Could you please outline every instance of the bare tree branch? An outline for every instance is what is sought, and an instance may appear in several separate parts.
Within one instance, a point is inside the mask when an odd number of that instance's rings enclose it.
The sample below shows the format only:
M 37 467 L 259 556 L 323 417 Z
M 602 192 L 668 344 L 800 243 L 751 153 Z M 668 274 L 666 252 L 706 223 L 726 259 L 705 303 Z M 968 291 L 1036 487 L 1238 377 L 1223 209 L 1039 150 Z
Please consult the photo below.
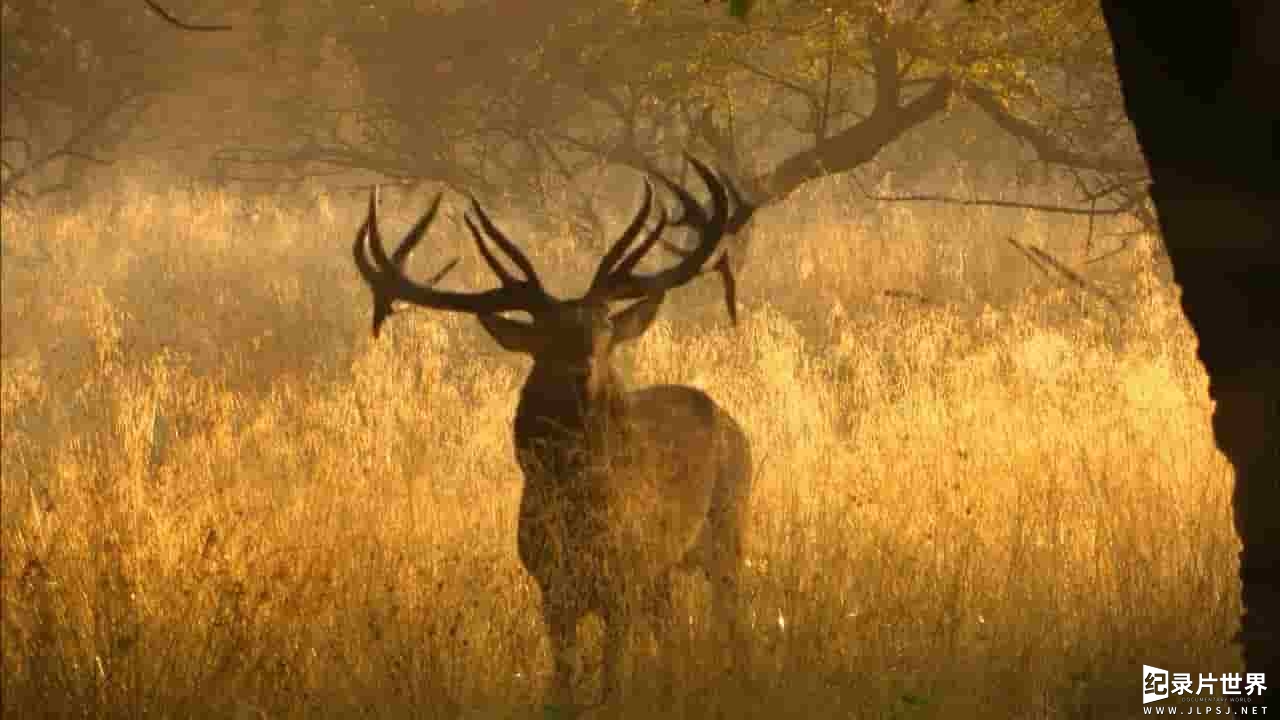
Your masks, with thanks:
M 94 164 L 101 166 L 109 166 L 113 164 L 111 160 L 106 160 L 84 152 L 64 148 L 54 151 L 47 156 L 47 161 L 65 158 L 71 158 Z
M 1005 132 L 1028 143 L 1036 153 L 1037 157 L 1044 162 L 1106 173 L 1116 173 L 1145 174 L 1146 169 L 1140 157 L 1093 156 L 1064 147 L 1059 141 L 1047 132 L 1028 121 L 1013 114 L 990 89 L 973 86 L 969 86 L 963 89 L 963 95 L 981 109 Z
M 1029 259 L 1047 275 L 1047 268 L 1051 268 L 1072 284 L 1105 301 L 1115 309 L 1120 309 L 1120 304 L 1118 300 L 1100 289 L 1062 262 L 1047 252 L 1037 247 L 1024 244 L 1011 237 L 1007 237 L 1008 243 L 1017 249 Z
M 9 135 L 0 137 L 0 145 L 7 144 L 14 144 L 19 145 L 22 151 L 24 161 L 28 159 L 33 155 L 30 139 L 19 136 Z
M 39 157 L 33 158 L 18 167 L 14 167 L 8 177 L 0 183 L 0 202 L 18 190 L 20 184 L 52 162 L 64 158 L 73 158 L 108 166 L 110 161 L 103 160 L 77 149 L 84 141 L 92 137 L 106 126 L 115 115 L 131 103 L 139 99 L 139 95 L 128 94 L 117 98 L 103 107 L 96 113 L 57 148 Z M 30 144 L 20 138 L 10 136 L 6 140 L 14 144 L 22 144 L 28 148 Z M 48 191 L 47 187 L 41 194 Z
M 954 83 L 949 76 L 943 76 L 935 81 L 929 90 L 901 106 L 877 103 L 876 108 L 865 120 L 835 134 L 820 146 L 803 151 L 786 159 L 753 186 L 766 189 L 772 199 L 780 199 L 805 182 L 828 174 L 849 171 L 873 159 L 884 147 L 910 130 L 943 110 L 952 92 Z M 885 100 L 891 95 L 896 96 L 896 91 L 890 90 L 883 93 Z
M 863 185 L 856 175 L 851 175 L 866 199 L 882 202 L 929 202 L 954 205 L 1022 209 L 1048 213 L 1083 216 L 1101 216 L 1120 215 L 1132 212 L 1137 202 L 1137 198 L 1131 198 L 1125 203 L 1118 206 L 1101 208 L 1091 207 L 1077 207 L 1038 203 L 989 199 L 969 199 L 937 194 L 882 195 L 873 193 Z
M 731 62 L 736 66 L 760 78 L 780 87 L 787 89 L 797 94 L 808 104 L 813 105 L 818 103 L 815 91 L 800 84 L 782 77 L 742 58 L 735 58 Z
M 227 31 L 233 29 L 231 25 L 219 24 L 194 24 L 182 21 L 173 15 L 153 0 L 143 0 L 146 5 L 155 13 L 168 23 L 182 30 L 198 32 L 210 32 Z
M 1084 261 L 1086 265 L 1091 265 L 1119 255 L 1130 249 L 1132 245 L 1131 239 L 1133 234 L 1139 234 L 1137 233 L 1121 235 L 1119 244 L 1115 248 L 1100 255 L 1088 258 Z M 1144 230 L 1139 232 L 1145 233 Z

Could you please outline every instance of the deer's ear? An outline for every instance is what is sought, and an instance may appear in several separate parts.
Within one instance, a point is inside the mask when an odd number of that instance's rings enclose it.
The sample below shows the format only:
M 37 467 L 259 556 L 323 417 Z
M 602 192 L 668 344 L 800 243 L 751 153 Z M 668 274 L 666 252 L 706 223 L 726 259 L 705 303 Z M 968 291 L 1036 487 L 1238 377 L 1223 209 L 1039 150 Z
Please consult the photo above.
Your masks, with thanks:
M 497 314 L 477 315 L 483 327 L 505 350 L 533 354 L 541 347 L 543 337 L 534 325 L 528 323 L 507 318 Z
M 664 299 L 665 293 L 657 293 L 646 298 L 611 317 L 613 328 L 613 345 L 637 338 L 647 330 L 653 322 Z

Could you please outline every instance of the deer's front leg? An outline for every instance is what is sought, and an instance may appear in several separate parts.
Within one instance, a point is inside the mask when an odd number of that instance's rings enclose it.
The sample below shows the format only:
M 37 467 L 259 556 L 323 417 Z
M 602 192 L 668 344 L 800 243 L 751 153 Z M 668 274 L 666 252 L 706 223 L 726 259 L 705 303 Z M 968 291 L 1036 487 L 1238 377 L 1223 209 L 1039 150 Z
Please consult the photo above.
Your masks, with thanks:
M 549 637 L 554 664 L 549 697 L 552 703 L 562 705 L 573 705 L 573 671 L 576 663 L 578 647 L 577 638 L 577 627 L 580 615 L 577 611 L 569 607 L 544 600 L 544 618 Z
M 630 617 L 624 605 L 620 603 L 603 614 L 604 628 L 603 666 L 602 675 L 602 703 L 616 698 L 619 690 L 627 648 L 630 625 Z

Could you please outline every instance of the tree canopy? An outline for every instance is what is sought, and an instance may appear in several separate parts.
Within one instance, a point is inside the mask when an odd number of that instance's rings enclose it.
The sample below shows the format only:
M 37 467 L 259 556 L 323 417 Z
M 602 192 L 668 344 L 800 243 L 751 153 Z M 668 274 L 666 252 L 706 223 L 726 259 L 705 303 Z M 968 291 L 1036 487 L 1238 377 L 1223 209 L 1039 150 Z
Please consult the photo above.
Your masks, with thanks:
M 699 4 L 615 0 L 557 3 L 379 0 L 353 5 L 332 0 L 259 0 L 249 17 L 235 18 L 232 42 L 193 44 L 188 33 L 160 37 L 153 29 L 162 21 L 137 2 L 118 0 L 88 9 L 69 3 L 4 1 L 6 103 L 4 193 L 38 192 L 40 172 L 53 160 L 95 160 L 123 141 L 138 142 L 147 130 L 141 111 L 192 114 L 182 133 L 182 169 L 218 181 L 265 183 L 366 172 L 404 183 L 433 182 L 536 204 L 605 164 L 672 168 L 684 149 L 713 158 L 762 204 L 780 200 L 811 179 L 862 168 L 896 145 L 903 157 L 927 165 L 944 145 L 956 157 L 998 135 L 1023 146 L 1022 160 L 1071 179 L 1085 207 L 1145 212 L 1144 167 L 1124 117 L 1102 17 L 1093 0 L 1017 0 L 983 3 L 758 0 L 731 4 L 729 13 Z M 230 18 L 227 8 L 211 7 L 208 16 Z M 986 163 L 983 151 L 974 150 L 967 162 Z

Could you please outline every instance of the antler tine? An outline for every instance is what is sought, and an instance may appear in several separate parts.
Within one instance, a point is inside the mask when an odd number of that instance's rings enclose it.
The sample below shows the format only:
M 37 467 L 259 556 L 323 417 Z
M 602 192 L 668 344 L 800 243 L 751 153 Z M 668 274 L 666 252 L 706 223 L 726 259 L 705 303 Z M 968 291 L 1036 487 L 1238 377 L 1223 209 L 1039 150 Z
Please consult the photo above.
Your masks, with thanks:
M 724 184 L 730 201 L 733 207 L 733 211 L 726 223 L 725 232 L 729 234 L 735 234 L 742 230 L 758 208 L 754 203 L 747 202 L 731 181 Z
M 472 209 L 478 218 L 486 236 L 495 242 L 498 246 L 516 265 L 525 276 L 526 281 L 535 287 L 541 290 L 543 287 L 532 263 L 519 247 L 497 228 L 475 197 L 471 196 Z M 489 253 L 485 253 L 487 261 L 491 256 Z
M 355 250 L 357 264 L 366 280 L 370 280 L 375 271 L 363 256 L 362 241 L 367 237 L 369 250 L 379 268 L 390 265 L 402 270 L 407 258 L 420 242 L 426 230 L 437 214 L 442 198 L 442 194 L 437 194 L 429 208 L 407 233 L 405 237 L 390 257 L 387 256 L 377 224 L 377 210 L 379 187 L 375 185 L 370 197 L 367 217 L 358 232 Z
M 428 280 L 428 284 L 433 287 L 438 284 L 460 263 L 460 259 L 456 257 L 452 259 Z
M 489 248 L 479 230 L 468 215 L 463 215 L 464 222 L 485 262 L 498 277 L 503 285 L 519 285 L 519 280 L 506 269 Z
M 388 257 L 377 223 L 378 187 L 371 192 L 367 217 L 358 230 L 352 251 L 356 267 L 373 294 L 374 307 L 372 333 L 377 337 L 384 322 L 394 312 L 393 303 L 400 301 L 429 308 L 474 314 L 490 314 L 513 310 L 529 311 L 546 305 L 551 300 L 535 277 L 521 282 L 509 274 L 499 276 L 504 282 L 501 287 L 478 293 L 466 293 L 438 290 L 434 288 L 459 262 L 455 257 L 424 284 L 413 281 L 404 275 L 404 266 L 409 255 L 420 243 L 428 227 L 438 213 L 442 197 L 437 195 L 428 210 L 413 226 L 393 253 Z M 529 261 L 520 254 L 524 264 Z
M 727 310 L 732 324 L 737 325 L 738 319 L 737 309 L 738 305 L 737 300 L 736 277 L 733 271 L 730 255 L 725 252 L 713 267 L 721 275 L 722 283 L 724 287 Z
M 737 302 L 736 279 L 733 270 L 730 253 L 726 250 L 720 254 L 719 259 L 709 267 L 702 270 L 700 274 L 705 274 L 713 271 L 720 275 L 724 289 L 727 309 L 732 323 L 737 325 Z M 683 257 L 688 256 L 692 251 L 681 247 L 664 238 L 661 242 L 664 249 L 673 254 Z
M 352 247 L 353 260 L 360 274 L 366 283 L 372 288 L 377 278 L 376 274 L 366 255 L 365 241 L 369 226 L 368 215 L 357 230 L 355 241 Z M 376 187 L 374 193 L 376 194 Z
M 647 234 L 644 240 L 616 266 L 615 271 L 623 277 L 629 275 L 660 238 L 668 225 L 669 219 L 668 213 L 665 208 L 660 211 L 657 221 L 652 229 Z
M 398 268 L 403 269 L 405 261 L 409 255 L 419 244 L 424 235 L 427 228 L 436 216 L 443 194 L 437 194 L 429 208 L 410 229 L 401 243 L 391 255 L 391 261 Z M 458 261 L 454 258 L 453 265 Z M 434 285 L 435 281 L 429 283 Z
M 645 177 L 644 184 L 644 192 L 641 204 L 632 220 L 624 230 L 619 239 L 612 244 L 600 262 L 588 290 L 588 295 L 599 292 L 607 286 L 608 280 L 619 260 L 626 252 L 646 222 L 651 211 L 653 195 L 653 188 L 651 180 Z
M 374 293 L 373 335 L 377 337 L 385 320 L 394 313 L 393 302 L 396 298 L 365 255 L 366 243 L 377 264 L 381 267 L 389 265 L 402 272 L 408 257 L 420 242 L 427 227 L 435 217 L 442 198 L 438 194 L 430 207 L 409 231 L 388 259 L 377 225 L 377 207 L 379 188 L 375 185 L 371 194 L 368 215 L 358 231 L 353 250 L 353 254 L 358 270 Z M 455 257 L 428 281 L 427 286 L 432 287 L 439 283 L 459 262 Z
M 369 200 L 366 219 L 362 227 L 362 238 L 367 239 L 368 248 L 378 266 L 386 265 L 390 263 L 383 246 L 381 236 L 377 226 L 377 208 L 379 199 L 380 187 L 375 184 L 372 189 Z M 437 207 L 439 198 L 437 200 L 424 216 L 432 214 L 432 210 Z
M 653 175 L 668 188 L 680 203 L 683 215 L 673 223 L 678 226 L 687 225 L 700 231 L 706 237 L 715 234 L 707 231 L 722 232 L 728 217 L 728 193 L 720 176 L 695 157 L 687 153 L 683 156 L 693 167 L 708 189 L 711 196 L 712 214 L 708 217 L 706 210 L 687 190 L 664 175 L 655 171 Z

